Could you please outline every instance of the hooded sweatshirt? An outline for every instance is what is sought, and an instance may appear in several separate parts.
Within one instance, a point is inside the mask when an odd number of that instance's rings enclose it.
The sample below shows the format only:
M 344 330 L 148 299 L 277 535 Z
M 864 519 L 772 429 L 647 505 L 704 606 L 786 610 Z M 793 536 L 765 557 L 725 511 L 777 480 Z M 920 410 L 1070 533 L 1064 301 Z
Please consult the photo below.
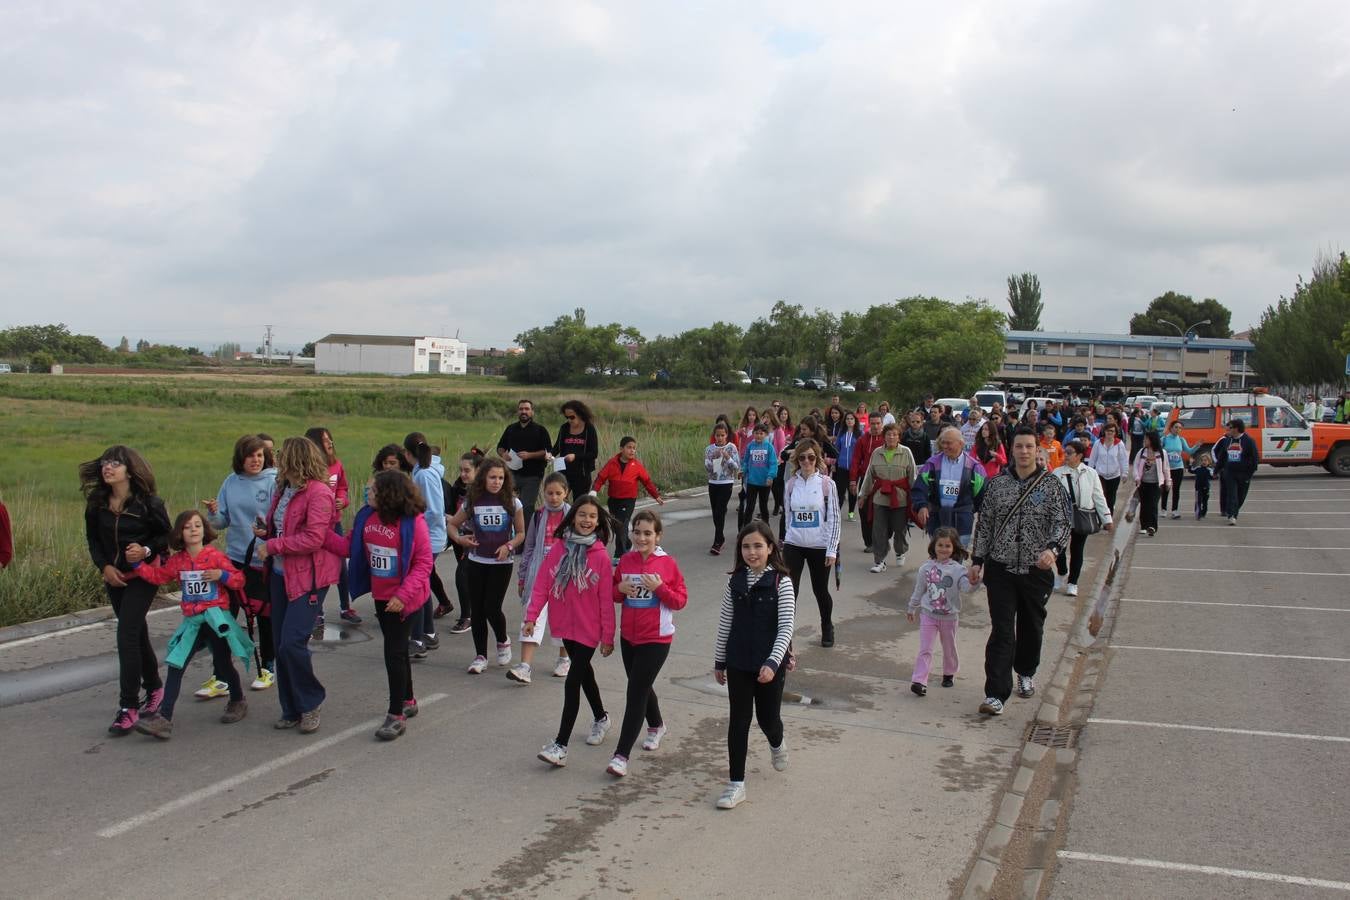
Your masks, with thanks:
M 922 564 L 916 576 L 916 583 L 907 608 L 910 613 L 922 612 L 931 618 L 943 620 L 954 620 L 958 618 L 961 606 L 961 593 L 972 590 L 966 566 L 949 559 L 946 563 L 931 559 Z
M 586 558 L 588 573 L 586 586 L 580 590 L 571 579 L 566 583 L 559 596 L 554 596 L 554 580 L 567 548 L 566 540 L 558 540 L 548 552 L 535 580 L 523 620 L 535 622 L 546 603 L 549 608 L 549 626 L 555 638 L 575 641 L 589 647 L 614 644 L 615 606 L 612 600 L 612 570 L 608 547 L 598 539 L 588 548 Z
M 439 456 L 433 456 L 429 467 L 414 466 L 412 477 L 422 494 L 427 506 L 424 516 L 426 520 L 433 554 L 438 554 L 444 550 L 447 545 L 446 518 L 443 479 L 445 472 L 444 466 Z
M 264 517 L 267 513 L 276 483 L 276 468 L 266 468 L 256 475 L 232 473 L 225 478 L 217 495 L 217 514 L 206 516 L 210 524 L 217 531 L 226 530 L 226 554 L 233 561 L 242 562 L 254 537 L 252 529 L 255 518 Z M 259 569 L 263 566 L 259 561 L 254 567 Z
M 672 643 L 674 635 L 673 613 L 685 607 L 688 600 L 686 584 L 675 559 L 658 546 L 645 561 L 641 553 L 635 550 L 626 553 L 620 560 L 613 577 L 613 601 L 622 605 L 621 636 L 631 644 Z M 662 584 L 653 591 L 642 590 L 637 596 L 628 597 L 618 589 L 626 581 L 637 583 L 640 588 L 642 574 L 655 574 L 661 576 Z

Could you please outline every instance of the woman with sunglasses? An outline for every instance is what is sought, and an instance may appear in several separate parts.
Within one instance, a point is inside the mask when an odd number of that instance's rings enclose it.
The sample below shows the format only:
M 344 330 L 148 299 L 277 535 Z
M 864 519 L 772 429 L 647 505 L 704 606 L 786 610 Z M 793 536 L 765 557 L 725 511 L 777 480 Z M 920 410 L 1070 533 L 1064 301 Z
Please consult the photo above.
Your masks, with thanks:
M 571 496 L 575 499 L 589 492 L 598 456 L 598 437 L 591 410 L 583 401 L 574 399 L 566 402 L 560 408 L 565 421 L 560 428 L 552 450 L 555 460 L 562 459 L 565 467 L 562 472 L 567 480 Z
M 157 496 L 154 476 L 149 464 L 135 451 L 120 444 L 107 449 L 100 457 L 78 467 L 82 491 L 86 499 L 85 528 L 90 557 L 102 574 L 110 603 L 117 620 L 117 647 L 119 662 L 119 709 L 108 733 L 121 737 L 133 731 L 140 717 L 156 715 L 165 692 L 146 624 L 146 615 L 158 588 L 144 579 L 123 577 L 137 564 L 160 556 L 167 547 L 171 525 L 163 500 Z M 139 701 L 142 687 L 147 694 L 143 704 Z
M 833 647 L 835 636 L 832 615 L 832 597 L 829 590 L 829 573 L 837 558 L 840 533 L 839 497 L 834 481 L 824 475 L 821 467 L 824 457 L 820 444 L 814 438 L 801 438 L 796 444 L 792 457 L 795 473 L 785 481 L 784 498 L 786 517 L 783 550 L 796 596 L 800 595 L 799 586 L 803 567 L 808 568 L 821 619 L 821 647 Z

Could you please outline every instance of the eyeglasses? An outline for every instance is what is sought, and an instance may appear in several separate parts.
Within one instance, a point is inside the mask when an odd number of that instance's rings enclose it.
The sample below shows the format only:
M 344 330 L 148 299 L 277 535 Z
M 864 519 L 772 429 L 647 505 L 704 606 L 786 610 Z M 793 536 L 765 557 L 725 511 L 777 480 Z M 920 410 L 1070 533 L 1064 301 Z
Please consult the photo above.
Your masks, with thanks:
M 127 465 L 124 461 L 117 459 L 109 458 L 101 460 L 99 464 L 101 468 L 117 467 Z

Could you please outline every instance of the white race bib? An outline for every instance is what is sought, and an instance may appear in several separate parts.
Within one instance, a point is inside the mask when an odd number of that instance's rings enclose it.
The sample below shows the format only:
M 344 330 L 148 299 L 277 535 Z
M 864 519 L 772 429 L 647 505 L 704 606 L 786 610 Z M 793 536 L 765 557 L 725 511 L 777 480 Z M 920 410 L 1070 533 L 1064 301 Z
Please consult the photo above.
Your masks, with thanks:
M 510 520 L 504 508 L 498 505 L 494 506 L 474 507 L 474 513 L 477 526 L 480 531 L 489 532 L 504 532 L 510 528 Z
M 940 483 L 941 496 L 945 498 L 955 498 L 959 496 L 960 488 L 960 480 L 942 480 Z
M 182 592 L 182 597 L 185 602 L 202 602 L 219 600 L 218 582 L 206 580 L 202 571 L 185 571 L 180 574 L 180 581 Z
M 395 577 L 398 571 L 399 563 L 399 557 L 397 548 L 367 544 L 369 568 L 372 576 L 386 578 Z
M 793 526 L 800 529 L 819 528 L 821 524 L 821 509 L 817 506 L 794 506 L 791 511 L 791 522 Z
M 642 582 L 642 574 L 629 574 L 625 576 L 628 582 L 637 589 L 636 593 L 625 599 L 625 605 L 634 608 L 649 608 L 657 605 L 657 601 L 652 592 L 646 589 Z
M 1228 445 L 1227 452 L 1227 456 L 1230 463 L 1238 463 L 1241 461 L 1242 453 L 1242 449 L 1240 444 L 1235 443 Z

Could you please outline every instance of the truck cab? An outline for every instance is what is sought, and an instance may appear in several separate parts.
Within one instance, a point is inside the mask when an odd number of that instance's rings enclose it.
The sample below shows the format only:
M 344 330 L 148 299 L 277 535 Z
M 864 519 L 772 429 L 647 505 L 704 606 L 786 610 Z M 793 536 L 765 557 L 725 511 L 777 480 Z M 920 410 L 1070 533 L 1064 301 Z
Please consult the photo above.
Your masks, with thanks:
M 1246 432 L 1256 443 L 1261 463 L 1277 466 L 1320 465 L 1333 475 L 1350 477 L 1350 425 L 1306 421 L 1302 414 L 1281 397 L 1258 390 L 1250 392 L 1227 392 L 1185 395 L 1178 398 L 1168 420 L 1180 422 L 1187 441 L 1207 450 L 1225 434 L 1227 422 L 1240 418 L 1246 424 Z

